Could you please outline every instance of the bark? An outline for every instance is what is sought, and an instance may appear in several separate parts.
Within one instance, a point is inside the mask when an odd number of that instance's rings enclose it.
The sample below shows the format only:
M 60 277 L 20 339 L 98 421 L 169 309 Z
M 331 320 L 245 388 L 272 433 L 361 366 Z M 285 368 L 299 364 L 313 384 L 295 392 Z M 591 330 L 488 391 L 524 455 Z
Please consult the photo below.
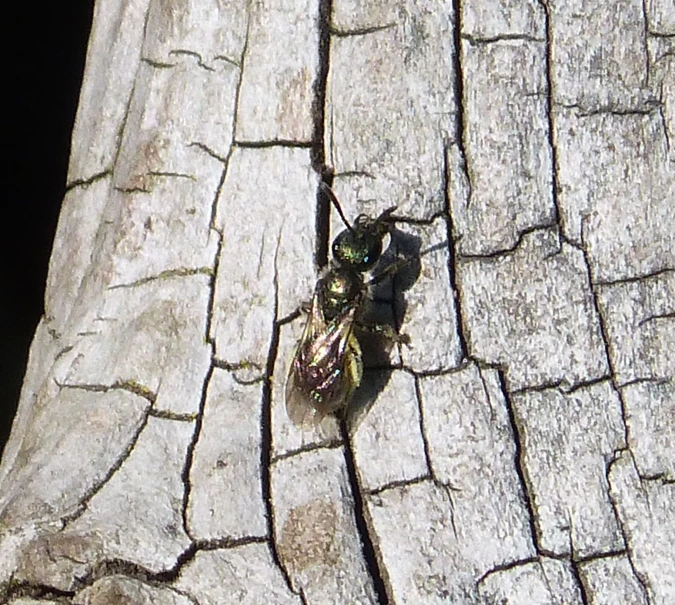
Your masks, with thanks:
M 674 168 L 675 113 L 675 7 L 665 0 L 466 2 L 237 1 L 226 3 L 101 0 L 96 9 L 63 207 L 50 265 L 45 315 L 36 332 L 17 416 L 0 467 L 0 597 L 11 603 L 147 604 L 300 603 L 632 604 L 666 605 L 675 601 L 675 254 Z M 333 187 L 349 218 L 397 206 L 393 245 L 421 255 L 413 270 L 396 277 L 394 295 L 377 301 L 411 344 L 365 356 L 366 374 L 348 430 L 331 418 L 316 431 L 301 431 L 287 419 L 283 393 L 289 360 L 305 319 L 298 311 L 309 298 L 332 233 L 342 228 L 317 192 L 323 165 L 334 171 Z

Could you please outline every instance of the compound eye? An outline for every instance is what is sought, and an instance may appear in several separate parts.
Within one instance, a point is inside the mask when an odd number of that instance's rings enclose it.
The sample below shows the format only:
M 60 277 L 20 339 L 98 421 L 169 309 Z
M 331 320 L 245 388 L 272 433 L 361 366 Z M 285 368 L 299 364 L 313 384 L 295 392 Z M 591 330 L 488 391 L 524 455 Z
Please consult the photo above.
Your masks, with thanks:
M 376 263 L 382 252 L 382 237 L 370 231 L 361 231 L 356 229 L 354 230 L 344 230 L 335 238 L 332 248 L 334 258 L 339 265 L 360 272 L 366 271 Z

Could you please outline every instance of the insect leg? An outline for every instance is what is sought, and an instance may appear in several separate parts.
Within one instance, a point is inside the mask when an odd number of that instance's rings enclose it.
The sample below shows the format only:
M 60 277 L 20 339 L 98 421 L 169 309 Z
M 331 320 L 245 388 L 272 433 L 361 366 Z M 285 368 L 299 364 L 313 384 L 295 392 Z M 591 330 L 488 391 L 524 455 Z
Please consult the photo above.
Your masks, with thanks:
M 367 323 L 357 322 L 357 326 L 359 330 L 383 337 L 393 344 L 404 344 L 410 347 L 410 337 L 406 334 L 400 334 L 391 326 L 387 324 L 377 323 Z
M 398 259 L 385 267 L 381 272 L 370 279 L 365 285 L 368 287 L 376 284 L 392 276 L 409 264 L 417 260 L 414 256 L 409 258 L 404 258 Z

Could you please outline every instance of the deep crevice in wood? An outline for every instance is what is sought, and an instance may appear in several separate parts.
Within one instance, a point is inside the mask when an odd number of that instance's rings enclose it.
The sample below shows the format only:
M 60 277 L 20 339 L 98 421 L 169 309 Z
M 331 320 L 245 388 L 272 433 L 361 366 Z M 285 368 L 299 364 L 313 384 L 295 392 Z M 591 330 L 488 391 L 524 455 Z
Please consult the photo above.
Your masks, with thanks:
M 537 525 L 537 519 L 532 494 L 533 493 L 524 458 L 524 446 L 521 438 L 522 428 L 509 393 L 506 386 L 506 378 L 503 370 L 497 370 L 499 385 L 504 401 L 510 424 L 515 448 L 514 459 L 514 467 L 520 483 L 522 491 L 522 495 L 528 514 L 528 521 L 533 547 L 537 553 L 543 554 L 539 544 L 539 531 Z
M 461 357 L 463 359 L 467 358 L 469 354 L 468 342 L 465 333 L 465 324 L 463 315 L 461 295 L 458 282 L 457 273 L 457 243 L 454 237 L 454 225 L 449 190 L 449 178 L 450 170 L 448 158 L 449 150 L 445 143 L 443 153 L 443 187 L 445 218 L 446 229 L 448 244 L 448 261 L 447 265 L 449 277 L 449 283 L 452 293 L 455 306 L 455 313 L 457 320 L 457 334 L 459 342 Z
M 311 158 L 312 166 L 320 176 L 325 172 L 325 120 L 327 85 L 330 64 L 331 26 L 332 20 L 332 0 L 319 0 L 318 15 L 319 42 L 318 53 L 318 66 L 316 79 L 313 86 L 314 97 L 312 105 L 313 129 Z
M 340 429 L 345 446 L 344 453 L 347 474 L 350 484 L 354 505 L 355 521 L 360 538 L 365 565 L 373 583 L 374 591 L 379 605 L 387 605 L 390 601 L 388 594 L 387 585 L 385 581 L 386 567 L 382 562 L 371 538 L 371 530 L 368 522 L 360 484 L 357 474 L 356 465 L 348 428 L 346 423 L 343 419 L 340 423 Z
M 452 10 L 454 19 L 452 32 L 454 49 L 453 66 L 455 77 L 454 95 L 456 110 L 456 140 L 462 164 L 461 168 L 466 176 L 468 188 L 466 200 L 466 208 L 470 206 L 472 194 L 472 185 L 471 172 L 469 168 L 466 143 L 467 137 L 464 98 L 464 70 L 462 58 L 462 30 L 463 26 L 462 9 L 462 0 L 452 0 Z
M 643 46 L 642 50 L 643 50 L 645 61 L 645 75 L 641 87 L 648 88 L 651 77 L 651 66 L 649 46 L 648 37 L 649 39 L 649 17 L 648 13 L 647 0 L 641 0 L 641 4 L 643 25 L 643 34 L 642 38 Z
M 183 566 L 192 560 L 198 550 L 207 550 L 204 548 L 200 548 L 197 543 L 193 542 L 182 552 L 177 556 L 176 563 L 169 569 L 159 572 L 154 572 L 136 562 L 120 559 L 105 559 L 94 564 L 86 575 L 77 581 L 80 588 L 91 586 L 102 579 L 115 576 L 121 576 L 139 581 L 155 587 L 167 588 L 167 584 L 177 579 Z
M 9 603 L 13 600 L 22 598 L 69 603 L 72 598 L 76 595 L 76 591 L 69 591 L 56 588 L 56 587 L 44 584 L 36 584 L 28 582 L 14 582 L 10 580 L 9 587 L 7 587 L 6 592 L 0 592 L 0 598 L 6 597 L 6 600 L 0 601 L 3 603 Z
M 288 139 L 274 139 L 272 140 L 249 141 L 237 140 L 233 141 L 232 146 L 249 149 L 262 149 L 279 147 L 292 148 L 304 148 L 313 149 L 314 145 L 313 141 L 296 141 Z
M 550 14 L 550 9 L 547 1 L 543 0 L 538 1 L 544 12 L 544 22 L 546 34 L 545 45 L 545 64 L 547 133 L 548 142 L 551 152 L 551 199 L 553 206 L 554 215 L 553 220 L 560 227 L 560 231 L 563 231 L 561 223 L 561 215 L 558 197 L 558 154 L 555 136 L 554 99 L 554 94 L 552 28 Z
M 319 0 L 319 6 L 318 23 L 319 35 L 317 76 L 313 86 L 314 95 L 312 105 L 313 126 L 311 156 L 311 163 L 313 168 L 323 182 L 330 187 L 333 181 L 333 173 L 326 167 L 325 146 L 325 125 L 327 86 L 330 67 L 331 30 L 332 16 L 332 0 Z M 330 202 L 325 192 L 319 187 L 317 192 L 315 218 L 315 264 L 319 269 L 324 267 L 328 264 L 329 248 L 330 218 Z
M 315 226 L 315 252 L 314 261 L 317 268 L 322 269 L 327 266 L 329 258 L 330 240 L 330 201 L 326 193 L 321 186 L 317 191 L 316 203 Z M 322 181 L 330 187 L 333 181 L 333 177 L 329 172 L 322 176 Z

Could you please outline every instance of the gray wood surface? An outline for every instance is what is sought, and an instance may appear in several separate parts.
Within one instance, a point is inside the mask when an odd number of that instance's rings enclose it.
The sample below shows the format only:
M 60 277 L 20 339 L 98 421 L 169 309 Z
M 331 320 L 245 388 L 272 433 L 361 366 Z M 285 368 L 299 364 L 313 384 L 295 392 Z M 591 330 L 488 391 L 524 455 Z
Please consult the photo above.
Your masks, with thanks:
M 99 0 L 96 8 L 63 206 L 50 265 L 45 314 L 36 332 L 16 420 L 0 466 L 0 602 L 90 605 L 343 604 L 673 605 L 675 597 L 675 6 L 669 0 L 493 1 L 236 0 L 230 3 L 133 0 Z M 422 251 L 412 278 L 396 277 L 393 298 L 376 303 L 411 341 L 365 358 L 366 373 L 347 432 L 331 417 L 314 431 L 299 430 L 286 416 L 283 385 L 315 281 L 319 171 L 323 163 L 334 172 L 333 187 L 350 219 L 397 205 L 394 242 Z M 331 234 L 343 228 L 333 215 Z

